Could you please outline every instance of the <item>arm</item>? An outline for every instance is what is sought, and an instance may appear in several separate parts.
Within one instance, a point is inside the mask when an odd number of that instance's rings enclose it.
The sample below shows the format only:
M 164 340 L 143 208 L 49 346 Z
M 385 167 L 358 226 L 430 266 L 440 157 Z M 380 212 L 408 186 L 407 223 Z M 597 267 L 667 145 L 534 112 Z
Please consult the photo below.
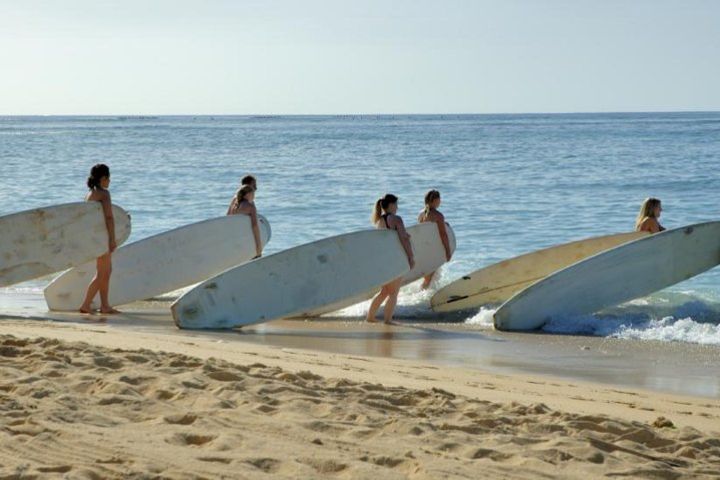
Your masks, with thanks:
M 398 233 L 401 244 L 408 258 L 408 260 L 411 270 L 415 265 L 414 255 L 410 241 L 410 236 L 407 232 L 404 226 L 402 219 L 398 216 L 393 216 L 393 223 L 395 228 Z
M 446 224 L 444 218 L 443 214 L 438 214 L 439 218 L 435 219 L 438 226 L 440 237 L 446 253 L 446 260 L 450 261 L 452 256 Z
M 256 247 L 256 258 L 262 256 L 262 245 L 257 215 L 257 211 L 254 205 L 253 205 L 249 213 L 251 221 L 252 229 Z
M 108 234 L 109 244 L 109 252 L 112 253 L 117 247 L 116 243 L 115 230 L 114 218 L 113 216 L 111 198 L 109 192 L 104 192 L 100 199 L 101 204 L 105 220 L 105 222 Z

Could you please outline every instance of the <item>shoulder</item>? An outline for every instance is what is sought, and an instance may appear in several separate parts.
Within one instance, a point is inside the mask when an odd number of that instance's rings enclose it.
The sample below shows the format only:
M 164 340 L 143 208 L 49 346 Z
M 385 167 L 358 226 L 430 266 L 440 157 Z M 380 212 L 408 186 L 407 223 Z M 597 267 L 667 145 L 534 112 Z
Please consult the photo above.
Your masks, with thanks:
M 106 200 L 110 200 L 111 196 L 109 191 L 105 190 L 95 190 L 93 193 L 95 197 L 96 198 L 101 201 Z
M 645 217 L 641 222 L 639 226 L 639 230 L 646 231 L 650 231 L 655 229 L 659 229 L 659 224 L 655 218 L 651 217 Z
M 255 205 L 245 200 L 244 200 L 238 204 L 237 207 L 238 210 L 247 213 L 255 213 L 256 209 Z
M 444 222 L 444 216 L 440 211 L 436 210 L 435 210 L 430 214 L 432 214 L 432 218 L 437 222 Z

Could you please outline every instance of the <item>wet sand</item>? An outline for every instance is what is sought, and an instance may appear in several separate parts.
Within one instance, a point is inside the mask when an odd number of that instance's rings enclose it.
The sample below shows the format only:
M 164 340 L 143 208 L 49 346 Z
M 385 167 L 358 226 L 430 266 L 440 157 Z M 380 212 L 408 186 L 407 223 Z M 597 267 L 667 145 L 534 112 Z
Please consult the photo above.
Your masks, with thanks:
M 508 333 L 457 323 L 437 323 L 433 321 L 399 320 L 395 325 L 367 324 L 360 319 L 324 317 L 320 319 L 277 321 L 230 331 L 179 331 L 173 324 L 167 301 L 137 302 L 125 307 L 123 315 L 110 318 L 109 327 L 184 337 L 211 338 L 229 342 L 246 342 L 283 348 L 297 348 L 343 354 L 415 360 L 442 366 L 457 366 L 501 373 L 519 373 L 602 383 L 686 395 L 720 398 L 720 378 L 717 374 L 717 367 L 720 363 L 720 347 L 692 344 L 533 333 Z M 14 295 L 12 304 L 5 303 L 3 311 L 6 316 L 70 322 L 88 322 L 87 318 L 75 314 L 48 312 L 41 297 L 35 293 L 22 296 Z

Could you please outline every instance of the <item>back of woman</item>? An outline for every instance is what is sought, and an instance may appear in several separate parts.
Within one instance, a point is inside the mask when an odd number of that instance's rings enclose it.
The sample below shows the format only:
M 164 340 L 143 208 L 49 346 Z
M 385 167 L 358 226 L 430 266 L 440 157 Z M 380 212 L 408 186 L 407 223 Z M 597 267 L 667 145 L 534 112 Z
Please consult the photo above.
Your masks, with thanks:
M 371 220 L 377 229 L 387 229 L 397 231 L 399 239 L 408 258 L 410 269 L 414 268 L 415 263 L 409 235 L 405 229 L 401 216 L 396 215 L 398 198 L 394 195 L 390 194 L 386 194 L 375 203 Z M 384 313 L 384 319 L 385 323 L 391 323 L 398 295 L 402 280 L 402 276 L 383 286 L 380 291 L 372 301 L 367 314 L 366 320 L 372 323 L 376 322 L 375 318 L 377 311 L 382 303 L 386 301 Z

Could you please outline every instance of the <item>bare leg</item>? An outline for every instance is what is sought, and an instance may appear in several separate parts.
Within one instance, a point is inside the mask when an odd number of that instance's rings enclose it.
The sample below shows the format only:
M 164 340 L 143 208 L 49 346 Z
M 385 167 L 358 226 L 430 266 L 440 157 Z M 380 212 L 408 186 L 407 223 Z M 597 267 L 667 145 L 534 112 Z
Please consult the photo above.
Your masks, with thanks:
M 375 318 L 377 311 L 382 303 L 388 296 L 389 292 L 386 284 L 372 301 L 367 314 L 366 319 L 367 322 L 373 323 L 377 322 Z
M 421 289 L 425 290 L 429 288 L 434 276 L 435 272 L 432 273 L 424 277 L 424 280 L 421 286 Z
M 387 324 L 391 323 L 392 321 L 394 310 L 396 306 L 402 279 L 398 279 L 388 285 L 390 290 L 387 301 L 384 308 L 384 322 Z
M 101 307 L 100 312 L 104 314 L 114 314 L 120 312 L 110 306 L 108 295 L 109 297 L 109 290 L 110 278 L 112 270 L 111 254 L 106 254 L 98 259 L 98 286 L 101 302 Z
M 102 267 L 101 266 L 101 259 L 104 257 L 98 257 L 96 264 L 96 274 L 91 282 L 88 286 L 85 298 L 82 304 L 79 309 L 80 312 L 88 314 L 93 312 L 91 305 L 94 298 L 97 294 L 99 290 L 100 279 Z

